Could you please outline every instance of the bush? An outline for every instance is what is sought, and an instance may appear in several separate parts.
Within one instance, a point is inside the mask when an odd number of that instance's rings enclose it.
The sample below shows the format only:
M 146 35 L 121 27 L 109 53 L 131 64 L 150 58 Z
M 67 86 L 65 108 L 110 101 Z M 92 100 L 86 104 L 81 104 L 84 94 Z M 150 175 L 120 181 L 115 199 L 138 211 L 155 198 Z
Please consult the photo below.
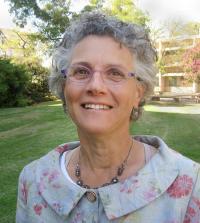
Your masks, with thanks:
M 0 107 L 11 107 L 24 106 L 28 104 L 29 100 L 27 96 L 27 90 L 26 88 L 30 80 L 29 76 L 24 66 L 22 65 L 17 65 L 12 63 L 10 59 L 0 58 Z
M 43 102 L 44 101 L 51 100 L 52 97 L 50 91 L 49 93 L 48 82 L 49 71 L 48 69 L 43 67 L 38 61 L 29 61 L 31 62 L 27 62 L 24 64 L 28 73 L 31 78 L 31 82 L 28 84 L 27 89 L 27 94 L 29 98 L 32 102 L 33 103 Z
M 30 105 L 32 104 L 55 99 L 49 91 L 48 84 L 48 78 L 49 70 L 43 67 L 38 60 L 28 60 L 24 59 L 23 61 L 21 60 L 12 59 L 0 58 L 0 107 L 16 107 Z

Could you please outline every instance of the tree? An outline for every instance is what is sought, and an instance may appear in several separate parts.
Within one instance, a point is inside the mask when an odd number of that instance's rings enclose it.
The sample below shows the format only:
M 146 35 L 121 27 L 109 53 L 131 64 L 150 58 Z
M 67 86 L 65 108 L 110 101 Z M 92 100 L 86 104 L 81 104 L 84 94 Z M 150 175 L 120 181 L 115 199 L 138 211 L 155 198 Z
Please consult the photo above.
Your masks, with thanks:
M 133 0 L 110 0 L 112 1 L 107 1 L 107 3 L 105 7 L 105 12 L 106 10 L 109 14 L 117 16 L 117 17 L 123 21 L 129 22 L 133 22 L 147 27 L 147 25 L 150 20 L 149 16 L 146 14 L 136 6 Z M 108 4 L 109 3 L 111 4 Z
M 183 66 L 185 73 L 185 77 L 188 81 L 192 82 L 191 81 L 197 84 L 200 83 L 200 43 L 197 43 L 194 47 L 186 51 L 184 55 L 183 56 Z
M 60 37 L 69 23 L 70 18 L 74 13 L 70 11 L 70 7 L 71 3 L 69 0 L 59 0 L 55 1 L 53 0 L 49 1 L 45 0 L 33 0 L 29 1 L 25 0 L 7 0 L 9 3 L 11 13 L 14 14 L 14 21 L 18 26 L 23 27 L 31 20 L 33 25 L 37 28 L 38 32 L 42 34 L 37 37 L 40 37 L 43 41 L 48 40 L 55 40 Z
M 37 58 L 41 56 L 40 53 L 42 54 L 43 53 L 47 50 L 47 46 L 37 39 L 37 34 L 28 33 L 20 31 L 17 29 L 10 30 L 6 29 L 1 29 L 3 30 L 0 30 L 1 35 L 0 38 L 1 39 L 0 44 L 1 53 L 6 57 L 15 57 L 20 59 L 21 60 L 25 60 L 28 58 Z M 37 56 L 36 54 L 37 51 Z
M 173 20 L 169 20 L 164 23 L 164 28 L 168 34 L 169 37 L 181 36 L 186 35 L 198 35 L 200 30 L 200 23 L 198 22 L 185 22 L 179 19 L 171 19 Z
M 39 38 L 43 41 L 53 42 L 57 42 L 62 36 L 71 19 L 73 19 L 81 14 L 86 11 L 91 11 L 96 9 L 100 9 L 110 14 L 118 16 L 121 19 L 125 21 L 134 22 L 139 24 L 146 25 L 149 20 L 149 17 L 143 13 L 140 9 L 138 9 L 132 0 L 90 0 L 88 4 L 83 8 L 79 14 L 71 10 L 71 5 L 72 5 L 70 0 L 33 0 L 29 1 L 25 0 L 6 0 L 10 6 L 10 11 L 15 17 L 14 21 L 18 25 L 22 27 L 26 25 L 28 21 L 32 21 L 33 26 L 37 27 L 38 33 L 37 38 Z
M 41 48 L 46 46 L 36 39 L 32 34 L 21 32 L 17 30 L 1 30 L 3 41 L 1 41 L 0 46 L 1 51 L 4 56 L 1 60 L 10 61 L 10 66 L 23 67 L 24 71 L 28 77 L 28 81 L 24 82 L 24 88 L 25 90 L 22 95 L 21 102 L 23 97 L 27 99 L 23 101 L 25 106 L 25 101 L 30 104 L 37 102 L 45 101 L 51 99 L 50 93 L 48 89 L 48 82 L 49 70 L 43 67 L 42 64 L 44 54 L 44 50 L 41 50 Z M 8 86 L 10 82 L 11 82 L 9 78 L 3 80 L 2 78 L 7 76 L 10 73 L 6 73 L 4 69 L 2 69 L 1 77 L 1 81 L 3 81 L 3 87 Z M 13 104 L 11 103 L 12 106 L 18 106 L 20 103 Z M 5 98 L 7 93 L 3 94 Z M 12 76 L 12 69 L 10 75 Z M 23 71 L 22 73 L 22 79 L 23 77 Z M 8 63 L 4 63 L 5 65 Z
M 95 10 L 102 10 L 105 3 L 105 0 L 90 0 L 88 4 L 84 6 L 80 13 L 81 14 L 85 12 L 89 12 Z
M 89 4 L 84 7 L 81 12 L 82 13 L 86 11 L 98 10 L 99 9 L 110 15 L 116 16 L 117 17 L 121 20 L 126 22 L 130 22 L 146 26 L 150 20 L 149 16 L 146 14 L 136 6 L 133 0 L 90 0 Z

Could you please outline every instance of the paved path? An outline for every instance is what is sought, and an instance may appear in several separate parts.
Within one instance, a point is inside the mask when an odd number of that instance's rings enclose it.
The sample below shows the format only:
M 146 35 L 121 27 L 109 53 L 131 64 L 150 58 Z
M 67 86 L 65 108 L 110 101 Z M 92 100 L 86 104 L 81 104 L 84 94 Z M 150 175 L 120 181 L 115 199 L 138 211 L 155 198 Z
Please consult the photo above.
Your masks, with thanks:
M 146 111 L 159 112 L 175 113 L 188 114 L 200 114 L 200 104 L 185 104 L 187 105 L 170 106 L 172 105 L 166 106 L 168 105 L 146 105 L 145 108 Z

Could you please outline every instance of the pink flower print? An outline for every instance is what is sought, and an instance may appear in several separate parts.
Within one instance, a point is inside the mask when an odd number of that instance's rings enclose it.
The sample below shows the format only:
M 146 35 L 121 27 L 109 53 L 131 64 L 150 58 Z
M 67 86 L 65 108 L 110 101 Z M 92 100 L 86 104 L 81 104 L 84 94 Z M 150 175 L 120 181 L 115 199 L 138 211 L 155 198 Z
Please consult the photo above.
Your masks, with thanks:
M 56 189 L 62 188 L 60 187 L 62 186 L 58 183 L 54 183 L 53 185 L 52 183 L 52 187 Z
M 59 172 L 56 170 L 55 170 L 51 172 L 48 177 L 48 182 L 50 183 L 57 179 L 59 175 Z
M 27 200 L 28 192 L 27 185 L 26 181 L 23 181 L 22 184 L 21 188 L 22 198 L 27 205 Z
M 191 223 L 190 218 L 187 216 L 186 216 L 183 223 Z
M 187 213 L 192 217 L 194 217 L 196 213 L 197 212 L 193 209 L 195 208 L 189 207 L 188 206 Z
M 42 211 L 42 207 L 43 209 L 42 205 L 38 204 L 34 205 L 34 210 L 37 215 L 41 215 Z
M 131 180 L 131 185 L 130 182 L 126 181 L 126 180 L 121 183 L 120 186 L 120 192 L 123 192 L 129 194 L 133 192 L 133 190 L 137 188 L 138 186 L 138 180 L 137 179 Z
M 176 179 L 171 186 L 167 189 L 167 193 L 168 193 L 170 197 L 176 198 L 180 198 L 184 196 L 186 196 L 191 192 L 193 184 L 193 182 L 192 178 L 186 175 L 182 175 L 184 176 L 180 176 L 176 178 Z
M 153 187 L 152 187 L 147 191 L 146 191 L 143 193 L 144 197 L 145 200 L 150 201 L 154 199 L 152 198 L 155 198 L 159 192 L 159 190 L 157 188 Z
M 67 151 L 69 147 L 68 144 L 64 144 L 63 146 L 59 146 L 54 150 L 61 154 L 66 151 Z
M 110 215 L 109 216 L 110 219 L 115 219 L 117 217 L 113 214 L 112 214 Z
M 45 177 L 49 174 L 49 170 L 47 169 L 43 171 L 42 176 Z
M 41 180 L 38 185 L 38 195 L 41 195 L 46 188 L 44 183 L 43 180 Z
M 84 212 L 80 212 L 78 211 L 75 215 L 73 220 L 72 223 L 76 223 L 81 221 L 82 222 L 84 214 L 82 213 Z
M 200 210 L 200 199 L 199 199 L 195 197 L 192 198 L 194 202 L 198 207 Z
M 199 216 L 200 218 L 200 200 L 198 198 L 194 197 L 192 197 L 192 198 L 189 205 L 187 209 L 186 215 L 184 221 L 184 223 L 198 222 L 199 223 L 199 221 L 196 221 L 200 219 Z

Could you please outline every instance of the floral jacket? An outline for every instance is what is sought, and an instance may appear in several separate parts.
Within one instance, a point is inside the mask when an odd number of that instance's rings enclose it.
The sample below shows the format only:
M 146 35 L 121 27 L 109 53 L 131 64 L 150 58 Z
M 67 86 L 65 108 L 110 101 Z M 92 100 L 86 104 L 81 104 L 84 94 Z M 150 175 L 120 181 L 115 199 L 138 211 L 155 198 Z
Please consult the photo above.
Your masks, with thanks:
M 154 146 L 159 150 L 146 165 L 135 175 L 130 177 L 124 181 L 97 189 L 84 189 L 73 183 L 63 176 L 60 166 L 60 160 L 61 154 L 65 151 L 70 150 L 78 146 L 80 142 L 74 142 L 61 145 L 43 157 L 27 165 L 20 174 L 19 181 L 17 206 L 16 223 L 106 223 L 110 222 L 119 223 L 200 223 L 200 165 L 170 149 L 160 138 L 152 136 L 134 136 L 135 139 Z M 95 194 L 96 200 L 87 198 L 91 191 Z

